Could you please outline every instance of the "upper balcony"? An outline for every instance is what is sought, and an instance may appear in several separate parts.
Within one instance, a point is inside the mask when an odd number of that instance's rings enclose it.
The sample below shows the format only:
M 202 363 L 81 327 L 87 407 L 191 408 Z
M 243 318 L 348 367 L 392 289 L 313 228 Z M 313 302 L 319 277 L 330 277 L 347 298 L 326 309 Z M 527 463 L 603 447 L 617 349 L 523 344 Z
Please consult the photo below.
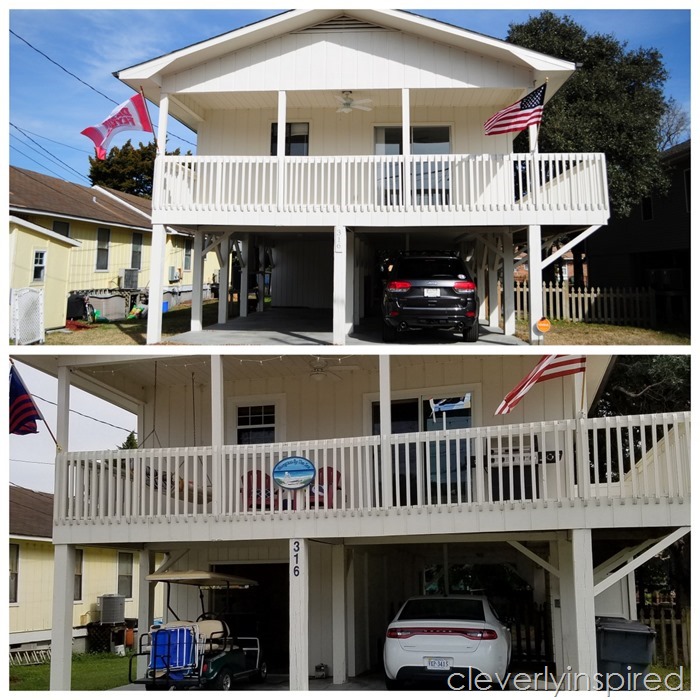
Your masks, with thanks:
M 687 524 L 690 506 L 690 413 L 675 413 L 557 421 L 403 434 L 298 442 L 212 447 L 190 447 L 67 453 L 57 457 L 54 539 L 56 543 L 213 541 L 219 539 L 269 539 L 299 536 L 362 537 L 461 532 L 515 532 L 583 527 L 606 528 Z M 296 491 L 279 488 L 273 478 L 273 468 L 284 456 L 304 456 L 318 468 L 312 487 Z
M 391 156 L 306 156 L 302 157 L 244 156 L 163 156 L 157 157 L 153 201 L 153 222 L 157 224 L 206 225 L 333 226 L 337 224 L 374 227 L 415 226 L 473 226 L 594 225 L 607 223 L 609 211 L 605 157 L 601 153 L 577 154 L 511 153 Z

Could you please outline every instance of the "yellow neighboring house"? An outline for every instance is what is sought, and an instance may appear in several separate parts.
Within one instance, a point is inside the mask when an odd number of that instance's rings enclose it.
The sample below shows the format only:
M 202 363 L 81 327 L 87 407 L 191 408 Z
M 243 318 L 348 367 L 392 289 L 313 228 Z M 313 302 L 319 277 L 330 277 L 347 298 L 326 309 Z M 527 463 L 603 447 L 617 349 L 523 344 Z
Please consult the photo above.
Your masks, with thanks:
M 43 289 L 44 327 L 50 329 L 64 326 L 66 318 L 66 301 L 69 290 L 69 271 L 71 250 L 80 247 L 80 242 L 67 238 L 48 229 L 10 215 L 10 288 L 15 289 Z
M 32 278 L 36 275 L 37 229 L 54 234 L 56 243 L 62 241 L 68 245 L 67 255 L 46 254 L 45 298 L 52 297 L 51 309 L 45 315 L 45 328 L 65 326 L 67 295 L 73 292 L 87 292 L 94 307 L 110 318 L 123 318 L 132 305 L 146 300 L 150 281 L 151 247 L 151 200 L 107 188 L 84 186 L 38 173 L 10 166 L 10 207 L 12 244 L 10 261 L 12 289 L 40 285 L 41 281 Z M 168 228 L 163 283 L 164 299 L 169 308 L 191 299 L 193 271 L 192 234 Z M 204 264 L 204 280 L 208 290 L 216 268 L 212 255 Z M 54 279 L 66 279 L 68 288 L 54 286 Z M 63 319 L 59 318 L 58 309 L 63 306 Z
M 52 592 L 54 572 L 54 548 L 52 542 L 53 508 L 53 494 L 35 491 L 10 484 L 9 577 L 9 617 L 10 651 L 44 649 L 50 646 L 52 622 Z M 138 618 L 138 598 L 139 562 L 138 552 L 128 549 L 85 547 L 77 553 L 74 580 L 73 628 L 73 646 L 75 652 L 86 651 L 97 642 L 116 646 L 132 633 L 125 634 L 124 624 L 102 624 L 99 603 L 105 603 L 109 608 L 110 614 L 121 609 L 121 601 L 117 596 L 122 595 L 125 622 Z

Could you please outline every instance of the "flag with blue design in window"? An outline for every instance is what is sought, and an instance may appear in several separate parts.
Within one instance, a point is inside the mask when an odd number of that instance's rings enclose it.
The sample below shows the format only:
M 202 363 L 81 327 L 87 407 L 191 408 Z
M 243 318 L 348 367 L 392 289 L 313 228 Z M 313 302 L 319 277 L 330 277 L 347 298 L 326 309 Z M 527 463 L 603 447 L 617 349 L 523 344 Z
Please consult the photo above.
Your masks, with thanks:
M 485 135 L 494 135 L 521 131 L 530 126 L 541 123 L 546 87 L 546 83 L 540 86 L 517 102 L 494 114 L 484 125 Z

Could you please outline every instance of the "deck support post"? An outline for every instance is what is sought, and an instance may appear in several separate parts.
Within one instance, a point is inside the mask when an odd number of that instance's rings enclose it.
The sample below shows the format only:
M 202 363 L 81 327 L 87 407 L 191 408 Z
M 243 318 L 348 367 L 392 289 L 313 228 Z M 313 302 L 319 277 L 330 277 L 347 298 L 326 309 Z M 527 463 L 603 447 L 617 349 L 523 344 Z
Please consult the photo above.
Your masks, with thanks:
M 72 643 L 75 567 L 75 545 L 56 544 L 54 548 L 53 605 L 52 616 L 50 682 L 50 690 L 71 690 Z
M 488 250 L 488 287 L 489 309 L 489 316 L 488 325 L 492 328 L 498 328 L 500 325 L 500 306 L 498 302 L 498 254 L 493 250 Z M 497 242 L 498 237 L 494 238 Z
M 147 344 L 160 343 L 162 336 L 162 318 L 163 284 L 166 238 L 165 226 L 158 224 L 154 224 L 152 233 L 150 278 L 149 285 L 149 310 L 147 318 Z
M 334 227 L 333 306 L 333 345 L 344 345 L 348 334 L 353 330 L 353 307 L 354 293 L 352 288 L 353 284 L 354 262 L 354 234 L 341 224 Z
M 308 544 L 306 539 L 289 539 L 289 691 L 309 691 L 309 567 Z
M 241 273 L 239 295 L 239 317 L 246 318 L 248 314 L 249 273 L 250 269 L 250 258 L 249 254 L 250 244 L 249 234 L 245 234 L 241 241 Z
M 504 325 L 504 335 L 511 336 L 515 334 L 516 326 L 514 294 L 514 252 L 513 233 L 510 231 L 502 233 L 503 249 L 503 286 L 502 290 Z
M 223 324 L 228 320 L 229 308 L 229 294 L 231 262 L 231 250 L 230 243 L 232 234 L 228 233 L 223 238 L 219 245 L 220 249 L 221 267 L 219 273 L 219 289 L 218 312 L 218 323 Z
M 332 662 L 333 684 L 342 684 L 347 682 L 347 663 L 346 614 L 346 601 L 345 578 L 346 574 L 345 555 L 345 545 L 332 545 L 332 627 L 333 631 Z
M 145 631 L 149 629 L 154 617 L 154 600 L 155 584 L 146 580 L 146 576 L 155 570 L 155 553 L 147 549 L 143 549 L 139 551 L 138 604 L 138 630 Z M 136 675 L 140 678 L 146 674 L 148 658 L 144 655 L 137 657 L 137 664 Z
M 190 325 L 191 331 L 200 332 L 203 327 L 203 267 L 204 263 L 203 256 L 203 233 L 197 230 L 194 235 L 192 257 L 193 261 L 192 294 L 191 323 Z
M 542 249 L 541 226 L 532 224 L 528 229 L 527 237 L 528 245 L 529 296 L 529 340 L 532 345 L 543 345 L 543 334 L 537 329 L 536 324 L 543 316 L 542 289 Z
M 582 674 L 577 686 L 579 690 L 593 689 L 597 667 L 597 661 L 592 544 L 592 531 L 588 529 L 578 529 L 569 531 L 557 541 L 561 619 L 561 660 L 557 659 L 557 669 L 560 676 L 570 668 L 572 674 Z M 592 684 L 590 688 L 585 687 L 586 681 Z

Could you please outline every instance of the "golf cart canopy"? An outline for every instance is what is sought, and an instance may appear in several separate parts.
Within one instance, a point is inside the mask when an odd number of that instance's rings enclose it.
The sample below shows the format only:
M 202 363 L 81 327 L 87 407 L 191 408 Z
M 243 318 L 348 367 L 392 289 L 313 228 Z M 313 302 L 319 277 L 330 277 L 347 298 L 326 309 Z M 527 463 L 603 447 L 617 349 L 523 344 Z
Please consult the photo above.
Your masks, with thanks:
M 155 573 L 146 576 L 146 581 L 190 585 L 197 586 L 201 588 L 243 589 L 258 585 L 256 581 L 238 576 L 224 574 L 201 570 L 187 570 L 183 571 L 178 571 Z

